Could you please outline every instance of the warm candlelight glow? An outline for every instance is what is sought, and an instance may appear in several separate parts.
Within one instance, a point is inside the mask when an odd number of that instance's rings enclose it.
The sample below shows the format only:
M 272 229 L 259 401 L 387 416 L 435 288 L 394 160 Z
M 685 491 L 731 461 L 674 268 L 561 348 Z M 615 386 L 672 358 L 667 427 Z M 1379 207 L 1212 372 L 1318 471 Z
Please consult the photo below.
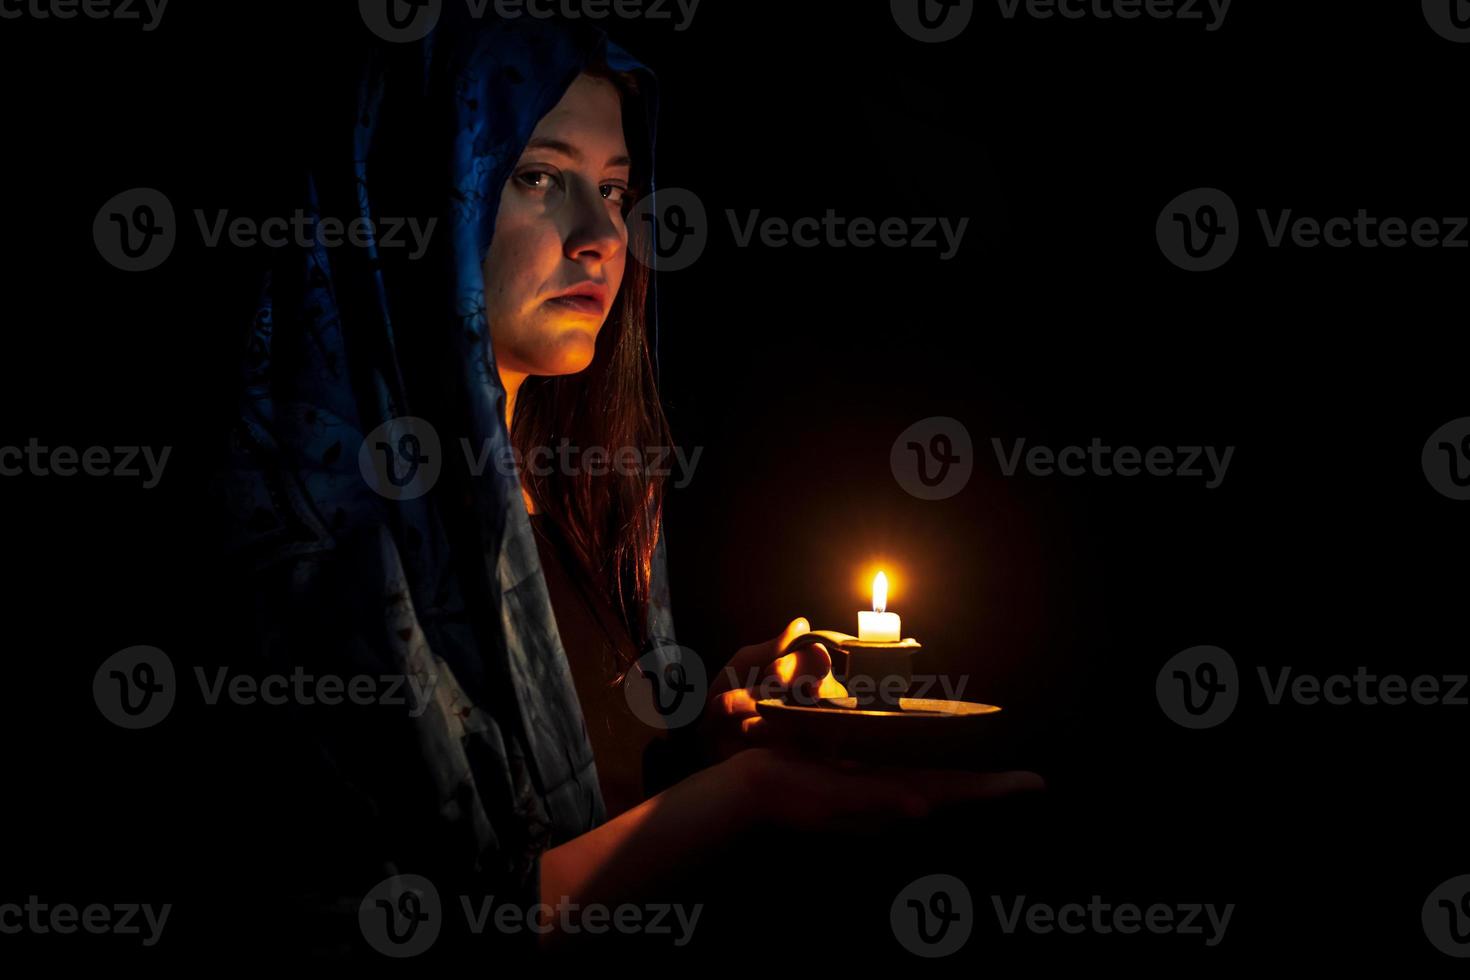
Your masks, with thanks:
M 880 569 L 874 577 L 872 589 L 873 611 L 859 611 L 859 626 L 858 639 L 875 642 L 898 642 L 901 637 L 900 616 L 886 611 L 888 584 L 886 575 Z

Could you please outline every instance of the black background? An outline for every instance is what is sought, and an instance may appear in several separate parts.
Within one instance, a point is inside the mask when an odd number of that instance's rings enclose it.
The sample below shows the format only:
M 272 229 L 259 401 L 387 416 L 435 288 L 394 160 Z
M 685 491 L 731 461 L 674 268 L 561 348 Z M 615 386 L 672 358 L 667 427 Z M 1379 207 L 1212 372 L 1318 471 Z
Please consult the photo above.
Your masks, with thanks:
M 977 901 L 977 935 L 941 967 L 1070 962 L 1149 965 L 1413 963 L 1416 971 L 1453 968 L 1424 938 L 1419 907 L 1439 882 L 1470 870 L 1459 803 L 1467 707 L 1265 705 L 1255 671 L 1464 673 L 1465 506 L 1433 491 L 1419 463 L 1429 433 L 1465 414 L 1464 250 L 1267 248 L 1254 212 L 1415 218 L 1465 215 L 1462 91 L 1470 51 L 1431 32 L 1418 5 L 1236 3 L 1218 32 L 1197 22 L 1004 19 L 984 2 L 960 39 L 926 46 L 901 33 L 884 5 L 703 2 L 691 26 L 617 23 L 612 32 L 661 76 L 660 183 L 698 192 L 714 221 L 709 248 L 692 268 L 661 277 L 661 389 L 680 445 L 703 450 L 692 480 L 666 503 L 674 610 L 681 641 L 716 663 L 804 614 L 818 627 L 854 631 L 864 569 L 879 559 L 898 571 L 892 606 L 926 647 L 927 669 L 967 675 L 966 697 L 1006 708 L 997 761 L 1043 773 L 1051 784 L 1044 803 L 942 815 L 915 836 L 872 841 L 880 868 L 863 877 L 864 850 L 833 839 L 729 858 L 746 907 L 685 959 L 737 951 L 751 968 L 813 950 L 832 968 L 911 959 L 890 938 L 887 901 L 914 876 L 942 871 L 962 876 Z M 310 120 L 281 106 L 330 71 L 334 37 L 363 29 L 353 6 L 173 2 L 156 32 L 111 21 L 0 21 L 5 156 L 3 444 L 173 446 L 160 487 L 113 479 L 4 477 L 9 613 L 4 642 L 5 824 L 0 900 L 175 902 L 161 957 L 218 928 L 206 898 L 252 875 L 226 754 L 229 720 L 186 716 L 138 734 L 110 726 L 91 702 L 91 674 L 112 651 L 143 642 L 204 657 L 232 641 L 203 552 L 202 474 L 227 425 L 259 255 L 183 244 L 160 270 L 128 275 L 103 261 L 90 236 L 96 210 L 125 188 L 155 186 L 186 210 L 260 208 Z M 1053 901 L 1236 903 L 1226 942 L 1210 950 L 1199 937 L 1002 935 L 990 912 L 990 894 Z M 969 217 L 961 250 L 736 248 L 724 209 L 786 217 Z M 1111 445 L 1236 447 L 1226 479 L 1004 476 L 990 442 L 1084 446 L 1095 435 Z M 1170 655 L 1201 643 L 1229 650 L 1247 680 L 1242 707 L 1220 728 L 1186 732 L 1159 710 L 1153 679 Z M 1183 273 L 1160 254 L 1153 222 L 1174 195 L 1206 185 L 1229 193 L 1247 228 L 1236 256 L 1214 273 Z M 926 502 L 903 492 L 888 463 L 900 431 L 930 415 L 959 419 L 975 441 L 974 477 L 958 496 Z M 136 953 L 123 937 L 0 937 L 0 951 Z M 230 923 L 205 956 L 243 953 L 270 930 L 270 910 Z M 822 881 L 845 873 L 872 887 L 824 892 Z M 289 807 L 250 816 L 289 823 Z

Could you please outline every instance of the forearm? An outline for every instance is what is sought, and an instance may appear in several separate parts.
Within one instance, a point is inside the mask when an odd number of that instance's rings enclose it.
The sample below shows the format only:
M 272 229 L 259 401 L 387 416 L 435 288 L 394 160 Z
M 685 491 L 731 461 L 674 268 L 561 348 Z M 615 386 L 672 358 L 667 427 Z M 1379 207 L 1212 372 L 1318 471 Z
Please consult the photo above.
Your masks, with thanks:
M 680 878 L 694 864 L 725 849 L 733 839 L 757 825 L 762 818 L 753 767 L 737 756 L 718 765 L 703 769 L 589 832 L 543 853 L 540 862 L 541 902 L 554 906 L 563 900 L 583 906 L 594 903 L 608 905 L 657 898 L 659 888 Z

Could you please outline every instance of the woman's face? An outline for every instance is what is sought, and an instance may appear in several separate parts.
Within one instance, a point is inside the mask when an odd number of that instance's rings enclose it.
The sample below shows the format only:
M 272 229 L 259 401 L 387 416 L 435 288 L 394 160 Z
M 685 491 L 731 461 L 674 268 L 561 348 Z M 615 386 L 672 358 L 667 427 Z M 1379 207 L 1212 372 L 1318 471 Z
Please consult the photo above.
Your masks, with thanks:
M 592 362 L 597 336 L 621 284 L 628 249 L 623 204 L 630 178 L 630 162 L 623 132 L 619 92 L 609 80 L 581 74 L 558 103 L 538 124 L 502 191 L 491 245 L 485 262 L 486 310 L 498 369 L 525 375 L 560 375 L 582 371 Z

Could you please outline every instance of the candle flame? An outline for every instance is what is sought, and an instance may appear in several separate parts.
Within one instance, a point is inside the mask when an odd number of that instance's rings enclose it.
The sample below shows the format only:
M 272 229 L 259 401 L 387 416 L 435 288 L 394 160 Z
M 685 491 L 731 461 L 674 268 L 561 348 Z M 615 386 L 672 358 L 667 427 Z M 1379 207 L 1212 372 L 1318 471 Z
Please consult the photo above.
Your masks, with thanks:
M 880 570 L 876 575 L 873 581 L 872 594 L 873 610 L 879 613 L 886 612 L 888 585 L 886 575 Z

